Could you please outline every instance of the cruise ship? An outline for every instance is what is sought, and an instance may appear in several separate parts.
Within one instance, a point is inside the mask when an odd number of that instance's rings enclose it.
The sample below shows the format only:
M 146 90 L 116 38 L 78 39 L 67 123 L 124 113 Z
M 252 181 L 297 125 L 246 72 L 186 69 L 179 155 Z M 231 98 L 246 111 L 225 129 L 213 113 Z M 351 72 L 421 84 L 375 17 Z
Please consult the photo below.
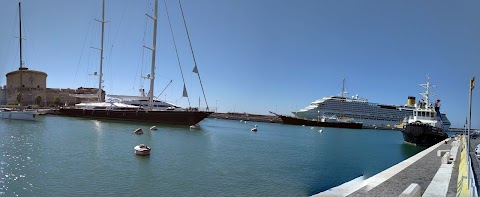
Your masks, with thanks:
M 292 112 L 296 117 L 311 120 L 318 120 L 322 118 L 335 116 L 354 119 L 355 122 L 362 122 L 364 127 L 369 127 L 383 129 L 387 129 L 392 128 L 396 125 L 402 124 L 404 120 L 411 116 L 415 107 L 415 97 L 411 96 L 408 97 L 408 101 L 406 105 L 392 105 L 373 103 L 369 102 L 368 99 L 362 98 L 357 95 L 350 98 L 345 96 L 332 96 L 324 97 L 313 102 L 308 106 L 303 109 Z M 451 124 L 444 113 L 441 113 L 444 131 L 448 131 Z

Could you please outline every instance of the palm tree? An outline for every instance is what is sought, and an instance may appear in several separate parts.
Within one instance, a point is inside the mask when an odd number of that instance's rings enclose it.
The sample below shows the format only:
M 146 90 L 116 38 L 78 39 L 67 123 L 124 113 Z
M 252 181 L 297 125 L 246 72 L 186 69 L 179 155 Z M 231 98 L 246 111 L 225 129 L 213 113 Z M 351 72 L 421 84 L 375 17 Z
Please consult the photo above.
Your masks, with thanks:
M 40 106 L 40 104 L 42 101 L 42 97 L 40 94 L 36 96 L 35 99 L 37 105 Z
M 22 94 L 21 93 L 17 93 L 16 96 L 16 101 L 19 102 L 17 103 L 21 105 L 22 101 L 23 97 L 22 99 Z
M 61 102 L 59 97 L 57 96 L 55 96 L 54 99 L 54 105 L 58 107 L 59 106 Z

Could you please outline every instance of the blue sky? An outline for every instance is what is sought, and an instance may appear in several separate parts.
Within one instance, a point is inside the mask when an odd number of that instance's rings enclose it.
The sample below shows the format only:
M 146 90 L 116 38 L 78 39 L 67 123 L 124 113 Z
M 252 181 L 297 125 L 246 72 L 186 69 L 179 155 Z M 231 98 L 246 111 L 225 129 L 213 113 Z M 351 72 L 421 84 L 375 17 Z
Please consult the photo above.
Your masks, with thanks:
M 192 43 L 210 108 L 217 106 L 220 112 L 232 111 L 267 114 L 269 110 L 289 115 L 292 110 L 303 108 L 316 99 L 326 96 L 338 94 L 341 89 L 342 79 L 346 77 L 346 89 L 353 95 L 358 94 L 372 102 L 390 104 L 405 104 L 408 96 L 420 97 L 419 92 L 424 91 L 417 84 L 426 82 L 427 74 L 438 87 L 433 90 L 442 101 L 442 110 L 446 112 L 454 127 L 462 127 L 468 112 L 468 80 L 474 76 L 480 77 L 480 1 L 452 1 L 438 0 L 416 1 L 392 1 L 372 0 L 352 1 L 322 0 L 287 1 L 261 0 L 217 0 L 191 1 L 183 0 L 183 6 Z M 100 24 L 92 19 L 101 19 L 101 0 L 45 0 L 41 1 L 23 0 L 22 4 L 23 24 L 25 41 L 24 60 L 28 68 L 48 73 L 47 86 L 53 88 L 97 87 L 97 78 L 88 74 L 98 70 L 99 60 L 98 51 L 90 47 L 100 47 Z M 137 94 L 139 87 L 148 88 L 148 82 L 140 78 L 149 73 L 150 53 L 143 46 L 151 46 L 152 23 L 144 14 L 152 11 L 151 0 L 106 0 L 106 16 L 104 76 L 106 94 Z M 161 97 L 182 106 L 188 106 L 187 99 L 181 97 L 183 84 L 178 65 L 163 2 L 160 0 L 157 51 L 157 65 L 156 95 L 160 93 L 169 81 L 174 80 Z M 5 74 L 18 68 L 18 0 L 5 0 L 0 3 L 0 84 L 5 85 Z M 177 0 L 166 0 L 192 106 L 198 106 L 199 96 L 205 106 L 197 76 L 191 72 L 194 67 Z M 473 94 L 473 127 L 480 128 L 480 84 Z

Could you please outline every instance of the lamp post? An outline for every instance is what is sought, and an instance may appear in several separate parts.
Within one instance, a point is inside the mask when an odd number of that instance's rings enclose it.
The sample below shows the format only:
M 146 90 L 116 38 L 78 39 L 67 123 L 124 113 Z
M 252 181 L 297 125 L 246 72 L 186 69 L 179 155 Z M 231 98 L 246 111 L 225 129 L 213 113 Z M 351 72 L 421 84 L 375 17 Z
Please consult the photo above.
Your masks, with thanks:
M 467 176 L 468 188 L 470 188 L 470 168 L 469 170 L 470 163 L 470 159 L 468 159 L 469 157 L 468 158 L 470 151 L 470 139 L 471 121 L 472 102 L 472 92 L 474 88 L 475 76 L 470 80 L 469 103 L 469 109 L 468 128 L 468 132 L 467 137 L 468 135 L 467 146 L 467 167 Z
M 218 104 L 217 106 L 218 102 L 218 100 L 216 100 L 215 111 L 216 114 L 218 110 L 218 106 L 217 108 Z

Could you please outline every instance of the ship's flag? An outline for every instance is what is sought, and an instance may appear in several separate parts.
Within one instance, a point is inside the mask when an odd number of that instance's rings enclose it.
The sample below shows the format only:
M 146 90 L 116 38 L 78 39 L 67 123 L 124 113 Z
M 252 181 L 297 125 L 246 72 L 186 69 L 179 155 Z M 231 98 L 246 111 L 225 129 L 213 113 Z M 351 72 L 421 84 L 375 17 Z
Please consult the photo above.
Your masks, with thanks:
M 183 93 L 183 97 L 188 97 L 188 96 L 185 84 L 184 83 Z
M 198 69 L 196 65 L 195 66 L 192 72 L 199 74 L 198 73 Z

